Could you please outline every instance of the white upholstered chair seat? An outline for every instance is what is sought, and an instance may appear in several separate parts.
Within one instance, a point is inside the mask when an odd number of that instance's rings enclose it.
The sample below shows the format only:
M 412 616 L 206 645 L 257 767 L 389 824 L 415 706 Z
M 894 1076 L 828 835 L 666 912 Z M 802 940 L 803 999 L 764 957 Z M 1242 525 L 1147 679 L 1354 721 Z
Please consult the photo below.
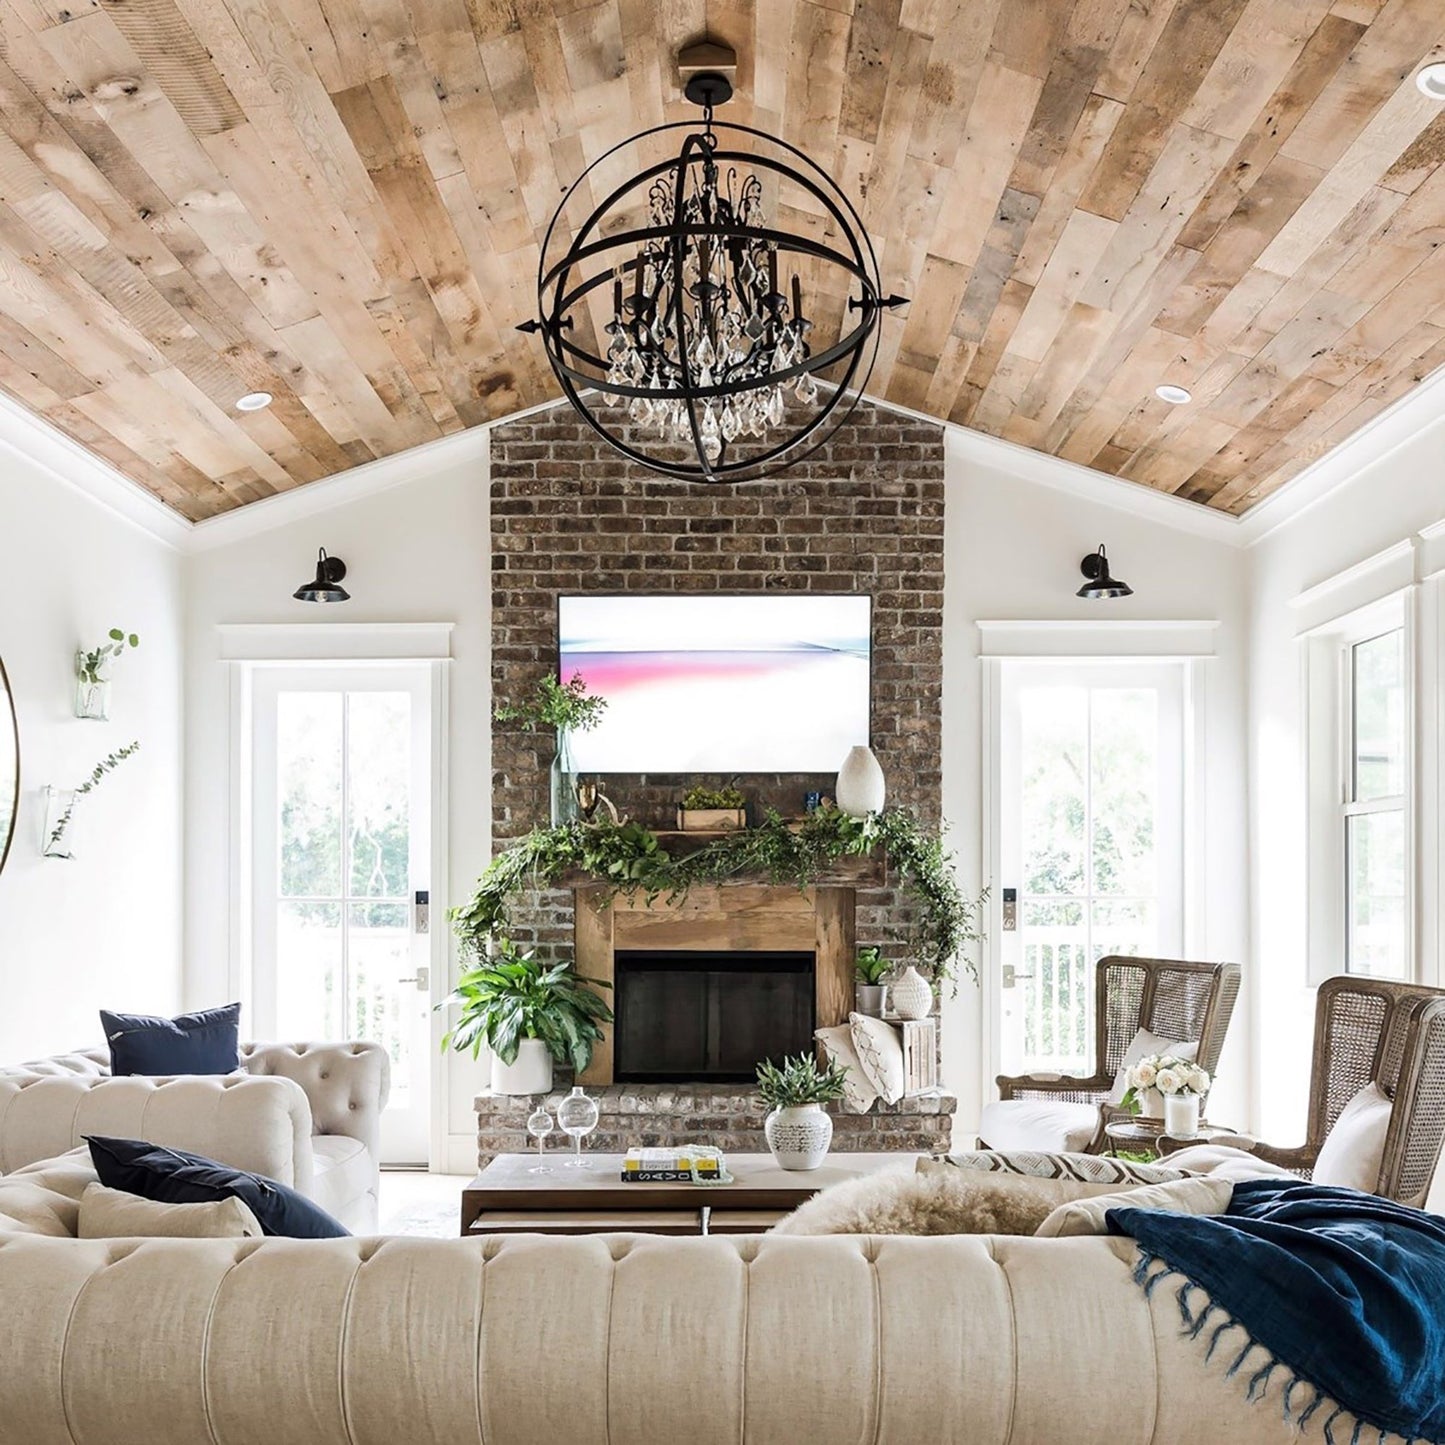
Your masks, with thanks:
M 1024 1150 L 1036 1152 L 1084 1152 L 1095 1136 L 1100 1120 L 1100 1109 L 1093 1104 L 1043 1099 L 1019 1099 L 991 1102 L 983 1108 L 978 1136 L 987 1148 L 999 1151 Z

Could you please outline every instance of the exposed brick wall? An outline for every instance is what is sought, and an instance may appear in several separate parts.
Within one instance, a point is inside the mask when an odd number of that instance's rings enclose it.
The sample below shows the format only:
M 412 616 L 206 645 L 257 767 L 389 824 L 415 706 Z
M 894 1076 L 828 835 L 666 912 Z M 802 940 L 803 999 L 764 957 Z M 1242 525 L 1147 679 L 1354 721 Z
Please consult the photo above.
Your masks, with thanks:
M 556 597 L 563 592 L 863 592 L 873 596 L 872 744 L 886 775 L 890 801 L 909 805 L 930 823 L 940 817 L 944 459 L 943 429 L 864 403 L 824 448 L 780 479 L 712 489 L 658 478 L 611 451 L 566 404 L 499 425 L 491 433 L 491 499 L 493 546 L 493 688 L 497 699 L 521 698 L 556 667 Z M 549 818 L 548 771 L 554 740 L 493 723 L 493 830 L 498 850 Z M 672 826 L 673 804 L 690 783 L 722 784 L 724 776 L 610 776 L 608 791 L 619 808 L 653 826 Z M 739 783 L 755 802 L 797 814 L 807 791 L 832 792 L 833 774 L 746 775 Z M 550 948 L 570 944 L 571 895 L 553 891 L 517 919 L 516 939 Z M 886 944 L 898 917 L 891 891 L 859 895 L 859 940 Z

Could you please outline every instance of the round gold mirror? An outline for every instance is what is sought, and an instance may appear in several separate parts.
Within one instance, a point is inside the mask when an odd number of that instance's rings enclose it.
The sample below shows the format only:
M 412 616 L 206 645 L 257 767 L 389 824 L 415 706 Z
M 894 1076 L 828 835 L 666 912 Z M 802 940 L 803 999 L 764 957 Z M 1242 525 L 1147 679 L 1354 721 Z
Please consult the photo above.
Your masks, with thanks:
M 0 870 L 4 867 L 13 837 L 18 810 L 20 761 L 19 754 L 18 720 L 3 661 L 0 661 Z

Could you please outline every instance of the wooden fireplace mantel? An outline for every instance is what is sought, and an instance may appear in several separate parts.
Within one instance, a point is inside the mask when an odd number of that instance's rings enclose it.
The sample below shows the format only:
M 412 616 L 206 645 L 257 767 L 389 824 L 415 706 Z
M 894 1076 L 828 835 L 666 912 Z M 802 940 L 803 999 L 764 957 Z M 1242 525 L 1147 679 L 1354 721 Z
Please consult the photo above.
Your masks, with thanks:
M 852 1006 L 856 934 L 856 892 L 852 886 L 795 887 L 732 883 L 692 888 L 684 898 L 674 901 L 637 895 L 611 895 L 605 885 L 585 885 L 574 888 L 575 961 L 579 974 L 611 984 L 615 981 L 615 950 L 806 951 L 815 954 L 815 1012 L 818 1028 L 844 1023 Z M 577 1077 L 583 1085 L 602 1086 L 614 1083 L 612 1029 L 607 1027 L 587 1070 Z

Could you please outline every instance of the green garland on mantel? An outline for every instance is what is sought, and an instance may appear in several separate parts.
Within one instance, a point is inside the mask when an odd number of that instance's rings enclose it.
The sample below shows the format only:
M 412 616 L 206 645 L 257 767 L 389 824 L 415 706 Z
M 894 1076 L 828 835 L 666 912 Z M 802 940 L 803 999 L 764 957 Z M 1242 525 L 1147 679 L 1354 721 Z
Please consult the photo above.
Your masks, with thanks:
M 481 876 L 472 898 L 450 914 L 464 955 L 477 961 L 487 956 L 489 945 L 506 936 L 510 904 L 525 890 L 546 888 L 573 870 L 589 874 L 615 894 L 679 900 L 694 886 L 758 875 L 775 885 L 810 886 L 841 859 L 882 853 L 907 898 L 917 905 L 906 939 L 907 960 L 928 969 L 937 985 L 948 981 L 956 994 L 960 968 L 977 982 L 977 962 L 964 951 L 982 938 L 978 925 L 987 890 L 974 899 L 965 898 L 940 833 L 924 829 L 910 810 L 894 807 L 859 819 L 833 809 L 819 810 L 793 826 L 769 809 L 760 825 L 715 837 L 693 851 L 671 855 L 657 834 L 637 822 L 572 823 L 533 830 L 495 858 Z

